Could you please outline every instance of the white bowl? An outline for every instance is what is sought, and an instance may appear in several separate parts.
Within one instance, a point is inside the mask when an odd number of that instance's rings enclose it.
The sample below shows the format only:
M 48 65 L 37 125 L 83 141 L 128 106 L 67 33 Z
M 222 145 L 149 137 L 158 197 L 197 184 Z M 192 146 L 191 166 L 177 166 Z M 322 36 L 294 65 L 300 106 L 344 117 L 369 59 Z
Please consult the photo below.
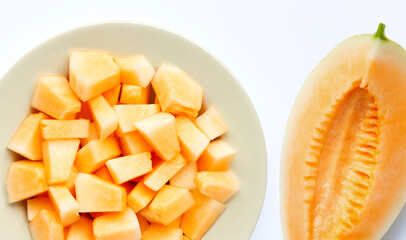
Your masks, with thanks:
M 193 42 L 168 31 L 147 25 L 128 23 L 106 23 L 79 28 L 62 34 L 47 41 L 34 49 L 17 62 L 0 81 L 1 114 L 0 119 L 0 156 L 1 162 L 0 176 L 2 187 L 0 193 L 0 239 L 30 239 L 27 224 L 25 201 L 11 205 L 7 203 L 6 183 L 7 172 L 11 163 L 22 158 L 11 152 L 6 147 L 9 140 L 21 122 L 30 111 L 30 102 L 37 77 L 43 74 L 68 74 L 68 56 L 71 49 L 89 49 L 109 51 L 116 56 L 130 55 L 140 53 L 144 54 L 156 68 L 162 61 L 177 65 L 197 80 L 205 89 L 204 101 L 206 105 L 214 104 L 220 110 L 230 127 L 229 131 L 224 137 L 236 148 L 237 153 L 231 167 L 235 171 L 239 178 L 241 189 L 227 204 L 226 210 L 203 239 L 220 239 L 247 240 L 252 234 L 261 210 L 265 193 L 267 168 L 266 148 L 259 120 L 252 104 L 247 95 L 236 79 L 221 62 Z

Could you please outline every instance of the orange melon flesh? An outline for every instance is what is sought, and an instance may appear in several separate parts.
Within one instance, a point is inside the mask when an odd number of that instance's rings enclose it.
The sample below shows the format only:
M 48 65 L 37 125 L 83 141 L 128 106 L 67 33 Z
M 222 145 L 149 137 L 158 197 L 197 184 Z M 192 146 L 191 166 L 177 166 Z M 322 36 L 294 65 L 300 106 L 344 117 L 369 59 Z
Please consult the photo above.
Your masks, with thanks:
M 63 76 L 50 75 L 48 76 L 42 76 L 38 78 L 31 103 L 32 107 L 39 110 L 52 117 L 58 119 L 74 119 L 76 114 L 81 111 L 81 103 L 79 100 L 69 87 L 67 79 Z
M 133 209 L 135 213 L 137 213 L 141 210 L 146 207 L 149 202 L 154 198 L 157 192 L 150 189 L 149 189 L 142 181 L 137 183 L 137 184 L 133 189 L 127 196 L 127 202 L 129 206 Z
M 75 181 L 76 199 L 79 205 L 79 212 L 103 212 L 124 211 L 126 207 L 126 192 L 124 188 L 111 183 L 91 174 L 83 173 L 79 173 Z
M 48 192 L 50 200 L 61 222 L 64 227 L 69 225 L 79 220 L 80 217 L 78 211 L 79 207 L 77 202 L 70 192 L 66 186 L 50 186 Z
M 32 240 L 64 240 L 64 235 L 63 226 L 55 212 L 47 210 L 41 210 L 32 220 L 28 225 L 30 233 Z
M 27 215 L 28 221 L 31 221 L 41 210 L 45 210 L 54 211 L 54 209 L 49 199 L 49 197 L 34 197 L 36 198 L 28 199 L 27 202 Z
M 118 122 L 118 118 L 114 110 L 105 99 L 102 95 L 96 97 L 89 100 L 89 107 L 98 132 L 101 140 L 103 140 L 113 133 L 117 128 Z
M 136 132 L 131 132 L 123 134 L 123 136 L 119 138 L 119 141 L 123 156 L 124 155 L 132 155 L 144 152 L 150 152 L 153 150 L 152 149 L 137 130 Z
M 69 64 L 69 85 L 79 98 L 84 102 L 101 94 L 119 85 L 120 81 L 120 69 L 114 62 L 111 54 L 103 52 L 89 51 L 72 51 L 70 55 Z
M 160 112 L 150 117 L 134 123 L 135 126 L 144 138 L 154 150 L 158 155 L 162 159 L 167 161 L 173 158 L 176 154 L 180 152 L 180 147 L 176 131 L 176 125 L 174 116 L 168 113 Z
M 168 227 L 157 224 L 151 224 L 148 229 L 144 232 L 143 231 L 142 239 L 145 240 L 156 240 L 160 239 L 171 240 L 182 240 L 183 234 L 182 235 L 182 230 L 179 228 L 172 227 Z
M 140 227 L 141 232 L 143 235 L 143 231 L 144 232 L 148 229 L 150 225 L 146 219 L 142 216 L 140 214 L 136 214 L 137 216 Z
M 184 116 L 177 116 L 175 120 L 176 122 L 176 128 L 182 153 L 189 162 L 195 162 L 200 156 L 207 147 L 211 141 L 206 137 L 206 135 L 201 132 L 190 119 Z
M 406 52 L 400 46 L 384 37 L 382 24 L 375 35 L 362 35 L 350 38 L 340 44 L 322 60 L 309 76 L 296 99 L 287 127 L 281 162 L 281 208 L 283 232 L 286 239 L 381 239 L 400 211 L 406 199 L 406 161 L 406 143 L 404 139 L 406 132 L 406 106 L 403 95 L 406 90 L 406 73 L 404 69 L 406 62 Z
M 81 119 L 83 120 L 48 120 L 46 119 L 41 121 L 41 134 L 44 139 L 59 139 L 80 138 L 84 138 L 88 137 L 89 131 L 89 120 Z
M 129 104 L 127 105 L 115 105 L 114 108 L 118 117 L 118 125 L 116 133 L 120 136 L 123 136 L 123 134 L 135 131 L 136 129 L 134 123 L 141 120 L 149 117 L 160 111 L 159 105 L 155 104 Z
M 107 167 L 116 184 L 121 184 L 128 181 L 152 171 L 152 167 L 151 154 L 150 152 L 144 152 L 146 153 L 141 153 L 113 159 L 107 161 L 106 164 Z
M 8 202 L 12 203 L 29 198 L 30 198 L 45 192 L 48 190 L 48 186 L 46 180 L 44 167 L 42 162 L 34 162 L 27 160 L 20 160 L 22 161 L 13 162 L 10 167 L 8 174 L 6 183 L 8 196 Z
M 195 204 L 195 201 L 192 195 L 188 189 L 181 188 L 169 185 L 164 185 L 159 191 L 155 197 L 150 204 L 150 210 L 151 212 L 161 224 L 166 225 L 170 224 L 172 222 Z
M 83 147 L 88 143 L 91 141 L 95 140 L 99 140 L 100 138 L 99 134 L 97 130 L 96 126 L 97 125 L 93 122 L 89 124 L 88 135 L 87 137 L 81 139 L 81 147 Z
M 118 85 L 107 91 L 102 94 L 103 96 L 110 105 L 111 106 L 113 106 L 117 104 L 120 96 L 121 86 L 121 84 Z
M 137 184 L 131 181 L 126 181 L 128 182 L 125 182 L 119 185 L 122 186 L 125 190 L 127 195 L 133 190 L 136 185 Z
M 191 116 L 197 116 L 202 104 L 203 96 L 203 88 L 192 78 L 180 69 L 178 67 L 163 63 L 158 69 L 151 83 L 161 106 L 162 110 L 168 112 L 175 114 L 185 114 Z
M 190 238 L 185 235 L 184 234 L 182 240 L 192 240 Z
M 212 140 L 223 134 L 228 131 L 229 127 L 216 107 L 212 106 L 211 106 L 202 114 L 198 117 L 196 118 L 195 122 L 196 124 L 205 135 L 211 140 Z
M 145 208 L 140 211 L 139 214 L 143 217 L 149 222 L 151 223 L 155 223 L 160 224 L 160 222 L 156 215 L 153 214 L 150 210 L 150 204 L 148 204 Z
M 102 167 L 98 170 L 93 173 L 94 175 L 99 177 L 103 179 L 112 183 L 114 183 L 114 180 L 110 173 L 110 172 L 107 167 L 108 166 L 104 166 Z
M 43 161 L 48 184 L 51 185 L 53 184 L 64 183 L 68 180 L 70 173 L 71 169 L 73 165 L 80 141 L 79 139 L 59 139 L 57 140 L 45 140 L 42 145 L 43 157 Z
M 80 113 L 79 111 L 76 115 L 76 119 L 85 119 L 92 120 L 92 118 L 88 103 L 89 102 L 81 102 L 81 108 Z
M 73 165 L 70 172 L 68 179 L 66 182 L 66 185 L 70 192 L 75 196 L 75 185 L 74 185 L 76 177 L 78 174 L 79 173 L 76 166 L 74 165 Z
M 155 73 L 155 69 L 153 67 L 146 58 L 142 55 L 134 55 L 136 56 L 122 57 L 116 58 L 115 60 L 117 64 L 120 68 L 120 80 L 122 83 L 129 84 L 137 85 L 143 87 L 147 87 L 151 81 Z
M 92 220 L 87 217 L 83 215 L 81 215 L 79 220 L 69 226 L 67 234 L 65 239 L 68 240 L 92 240 L 94 239 L 93 232 L 93 227 Z
M 141 240 L 141 232 L 137 217 L 135 213 L 130 209 L 128 208 L 122 211 L 124 212 L 114 213 L 108 213 L 104 215 L 98 217 L 94 219 L 93 224 L 93 228 L 94 236 L 95 240 Z
M 229 171 L 215 172 L 206 171 L 202 171 L 197 173 L 194 180 L 199 191 L 203 194 L 218 201 L 223 203 L 227 202 L 230 198 L 236 194 L 239 189 L 239 184 L 236 176 L 233 172 Z
M 184 166 L 179 172 L 170 179 L 170 185 L 184 188 L 189 189 L 195 189 L 196 187 L 195 182 L 194 184 L 194 179 L 197 172 L 197 166 L 196 162 L 192 163 L 189 163 Z
M 150 85 L 144 88 L 139 86 L 126 84 L 123 84 L 120 96 L 120 103 L 127 104 L 148 104 L 150 92 Z
M 49 118 L 45 114 L 41 113 L 36 113 L 32 114 L 29 114 L 20 125 L 14 134 L 7 146 L 11 150 L 31 160 L 42 160 L 42 139 L 41 135 L 40 124 L 41 120 Z
M 104 165 L 107 160 L 117 157 L 121 154 L 121 151 L 117 139 L 113 136 L 111 136 L 102 141 L 100 140 L 94 140 L 90 142 L 85 146 L 78 151 L 76 156 L 75 163 L 80 173 L 81 172 L 90 173 L 95 171 Z
M 166 226 L 169 227 L 180 228 L 180 227 L 182 216 L 180 216 L 174 220 L 169 224 Z
M 218 139 L 211 142 L 201 156 L 197 162 L 199 171 L 227 171 L 235 155 L 236 151 L 226 140 L 222 139 Z
M 144 179 L 144 184 L 154 191 L 157 191 L 167 182 L 181 169 L 186 165 L 186 161 L 181 154 L 178 154 L 172 159 L 168 161 L 163 161 L 159 162 L 155 167 L 154 165 L 153 171 L 145 176 Z

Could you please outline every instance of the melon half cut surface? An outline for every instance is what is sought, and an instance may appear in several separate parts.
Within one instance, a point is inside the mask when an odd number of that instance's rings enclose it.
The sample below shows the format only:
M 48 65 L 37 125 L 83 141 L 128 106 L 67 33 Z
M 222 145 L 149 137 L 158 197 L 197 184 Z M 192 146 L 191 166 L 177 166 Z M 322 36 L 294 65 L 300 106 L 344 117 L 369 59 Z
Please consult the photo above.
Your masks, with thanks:
M 281 210 L 284 239 L 301 240 L 346 239 L 350 240 L 365 239 L 381 239 L 396 217 L 404 204 L 406 197 L 406 104 L 404 96 L 406 89 L 406 51 L 397 44 L 386 38 L 384 34 L 384 25 L 380 24 L 376 35 L 361 35 L 350 38 L 340 44 L 322 60 L 309 76 L 297 97 L 288 122 L 282 155 L 281 170 Z

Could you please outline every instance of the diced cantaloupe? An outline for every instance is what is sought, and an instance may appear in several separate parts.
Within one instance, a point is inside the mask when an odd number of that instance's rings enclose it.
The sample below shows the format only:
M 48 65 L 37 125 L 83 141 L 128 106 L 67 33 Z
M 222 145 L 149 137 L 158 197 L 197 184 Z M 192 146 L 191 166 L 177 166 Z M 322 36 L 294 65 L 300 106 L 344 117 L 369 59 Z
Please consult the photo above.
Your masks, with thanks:
M 83 147 L 88 143 L 91 141 L 95 140 L 99 140 L 100 138 L 99 134 L 97 130 L 96 126 L 97 125 L 93 122 L 89 124 L 89 128 L 88 137 L 82 138 L 81 141 L 81 147 Z
M 65 240 L 92 240 L 94 239 L 93 232 L 93 225 L 92 223 L 93 221 L 84 215 L 81 215 L 79 220 L 69 226 L 66 236 Z
M 126 181 L 128 182 L 125 182 L 119 185 L 122 186 L 125 190 L 127 195 L 133 190 L 136 185 L 137 184 L 131 181 Z
M 213 199 L 205 197 L 207 198 L 204 198 L 187 211 L 186 211 L 182 217 L 181 228 L 184 234 L 191 239 L 195 240 L 199 240 L 203 237 L 224 211 L 226 207 L 225 205 Z
M 191 240 L 191 238 L 187 237 L 189 236 L 184 235 L 183 236 L 182 240 Z
M 13 203 L 22 200 L 36 196 L 47 191 L 48 187 L 45 174 L 44 166 L 42 162 L 33 162 L 29 160 L 20 160 L 22 161 L 13 162 L 10 167 L 7 178 L 6 187 L 7 185 L 8 201 L 9 203 Z
M 198 127 L 210 140 L 212 140 L 223 134 L 228 131 L 229 127 L 216 107 L 212 106 L 211 106 L 202 114 L 198 117 L 196 118 L 195 122 Z
M 89 100 L 89 105 L 96 128 L 100 136 L 100 140 L 103 140 L 113 133 L 117 128 L 118 122 L 118 118 L 114 110 L 105 99 L 102 95 L 96 97 Z
M 168 161 L 164 161 L 162 160 L 156 165 L 151 173 L 147 174 L 144 178 L 144 184 L 154 191 L 157 191 L 167 182 L 181 169 L 186 165 L 186 161 L 181 154 L 177 154 L 175 157 Z
M 142 233 L 147 230 L 150 225 L 146 219 L 142 216 L 140 214 L 136 214 L 136 216 L 137 216 L 140 227 L 141 233 Z
M 167 226 L 169 227 L 180 228 L 181 224 L 181 222 L 182 216 L 180 216 L 174 220 L 169 224 Z
M 64 233 L 63 226 L 57 215 L 54 211 L 45 210 L 41 210 L 32 220 L 28 225 L 30 233 L 32 240 L 64 240 Z
M 155 197 L 152 201 L 149 207 L 151 212 L 161 224 L 166 225 L 170 224 L 172 222 L 195 204 L 195 201 L 192 195 L 188 189 L 181 188 L 169 185 L 164 185 L 159 191 Z
M 81 102 L 81 111 L 77 113 L 75 118 L 78 119 L 83 119 L 92 120 L 92 118 L 88 103 L 89 102 Z
M 118 102 L 120 95 L 121 88 L 121 84 L 118 85 L 107 91 L 102 94 L 103 96 L 110 105 L 111 106 L 116 105 Z
M 140 86 L 135 85 L 123 84 L 120 96 L 120 103 L 127 104 L 148 104 L 149 100 L 150 92 L 150 85 L 144 88 Z
M 27 200 L 27 215 L 28 221 L 31 221 L 41 210 L 45 210 L 54 211 L 54 209 L 49 199 L 50 198 L 46 196 L 44 197 L 37 197 L 30 199 Z
M 72 89 L 80 99 L 85 102 L 120 84 L 120 70 L 113 60 L 113 56 L 109 53 L 92 51 L 72 51 L 70 55 L 69 64 L 69 84 Z
M 161 112 L 140 121 L 134 123 L 135 126 L 147 142 L 162 159 L 167 161 L 173 158 L 176 154 L 180 152 L 180 147 L 176 131 L 175 117 L 169 113 Z
M 69 87 L 67 79 L 63 76 L 50 75 L 48 76 L 41 76 L 37 81 L 33 96 L 31 103 L 32 107 L 39 110 L 52 117 L 58 119 L 74 119 L 76 114 L 81 111 L 81 102 L 75 95 Z
M 79 207 L 77 202 L 70 192 L 66 186 L 58 185 L 53 186 L 49 186 L 48 192 L 51 203 L 60 219 L 63 226 L 67 226 L 79 220 L 80 216 L 78 211 Z
M 117 157 L 121 154 L 121 152 L 118 141 L 113 135 L 103 140 L 94 140 L 90 142 L 85 146 L 78 151 L 76 157 L 75 163 L 80 173 L 81 172 L 90 173 L 95 171 L 104 165 L 107 160 Z
M 195 162 L 200 156 L 207 147 L 209 145 L 210 141 L 206 135 L 201 132 L 189 118 L 180 115 L 176 117 L 175 122 L 176 120 L 176 128 L 178 136 L 182 154 L 189 162 Z
M 89 120 L 84 119 L 76 120 L 54 120 L 46 119 L 41 121 L 41 134 L 44 139 L 59 139 L 80 138 L 84 138 L 88 137 L 89 131 Z
M 43 161 L 48 184 L 51 185 L 53 184 L 64 183 L 68 180 L 70 173 L 72 167 L 77 153 L 80 141 L 79 139 L 57 139 L 53 140 L 47 140 L 43 141 L 42 147 L 43 155 Z
M 116 185 L 91 174 L 83 173 L 79 173 L 77 177 L 75 182 L 76 198 L 79 205 L 79 212 L 103 212 L 120 211 L 124 211 L 126 207 L 126 192 L 124 188 Z
M 197 173 L 195 177 L 195 182 L 197 187 L 201 193 L 220 202 L 224 203 L 228 201 L 234 194 L 236 194 L 239 189 L 239 184 L 236 175 L 231 171 L 220 171 L 216 172 L 210 171 L 203 171 Z
M 178 67 L 163 63 L 158 69 L 151 83 L 161 105 L 162 110 L 175 114 L 185 114 L 191 116 L 197 116 L 202 104 L 203 96 L 203 89 L 200 84 L 180 69 Z
M 136 129 L 134 123 L 141 120 L 149 117 L 159 112 L 161 108 L 156 104 L 127 104 L 123 105 L 115 105 L 114 108 L 118 117 L 118 125 L 116 133 L 120 136 L 126 133 L 135 131 Z
M 196 188 L 196 186 L 194 182 L 195 175 L 197 172 L 197 164 L 198 163 L 194 162 L 193 163 L 189 163 L 184 166 L 179 172 L 170 179 L 170 185 L 185 188 L 191 190 Z
M 155 69 L 143 55 L 134 55 L 136 56 L 122 57 L 116 58 L 115 60 L 121 71 L 120 74 L 120 78 L 122 83 L 137 85 L 145 88 L 151 81 L 155 73 Z
M 11 150 L 31 160 L 42 160 L 42 142 L 43 140 L 41 135 L 40 124 L 41 120 L 49 118 L 48 116 L 40 112 L 40 113 L 29 114 L 25 119 L 20 125 L 9 142 L 7 147 Z
M 151 154 L 150 152 L 146 152 L 113 159 L 107 161 L 106 164 L 107 167 L 116 184 L 121 184 L 128 181 L 152 171 L 152 167 Z
M 142 181 L 137 183 L 137 184 L 132 191 L 128 194 L 127 198 L 127 202 L 130 207 L 137 213 L 142 209 L 146 207 L 151 200 L 153 199 L 157 192 L 152 190 L 148 188 Z
M 129 208 L 127 208 L 121 212 L 115 213 L 107 213 L 94 219 L 93 224 L 93 229 L 95 240 L 141 240 L 141 232 L 137 217 L 135 213 Z
M 198 160 L 198 171 L 227 171 L 235 155 L 236 151 L 226 140 L 222 139 L 218 139 L 211 142 L 202 155 Z
M 104 166 L 99 169 L 93 173 L 94 175 L 99 177 L 107 181 L 114 183 L 114 180 L 110 173 L 110 172 L 107 167 L 107 166 L 104 165 Z
M 131 132 L 123 134 L 119 139 L 119 141 L 123 156 L 124 155 L 132 155 L 144 152 L 148 152 L 152 151 L 152 149 L 149 145 L 144 139 L 138 131 L 133 131 L 135 132 Z
M 67 182 L 66 180 L 66 185 L 69 190 L 72 194 L 74 197 L 75 195 L 75 181 L 76 177 L 78 174 L 79 173 L 75 164 L 73 164 Z
M 181 229 L 173 227 L 163 226 L 159 224 L 151 224 L 148 229 L 144 232 L 143 231 L 142 239 L 145 240 L 158 240 L 162 239 L 169 240 L 182 240 L 183 234 Z

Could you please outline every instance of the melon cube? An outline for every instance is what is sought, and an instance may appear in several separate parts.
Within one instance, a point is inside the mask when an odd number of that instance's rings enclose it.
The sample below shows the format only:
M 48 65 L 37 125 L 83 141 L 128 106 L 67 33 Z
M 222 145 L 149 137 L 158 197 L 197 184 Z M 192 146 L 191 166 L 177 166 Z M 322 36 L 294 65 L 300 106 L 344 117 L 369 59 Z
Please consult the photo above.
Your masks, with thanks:
M 95 240 L 141 240 L 141 232 L 137 217 L 135 213 L 129 208 L 122 211 L 124 212 L 112 213 L 108 213 L 98 217 L 94 219 L 93 224 L 93 228 L 94 236 Z
M 103 212 L 124 211 L 126 207 L 126 192 L 124 188 L 111 183 L 91 174 L 83 173 L 79 173 L 75 181 L 76 198 L 79 205 L 79 212 Z
M 107 167 L 108 166 L 104 166 L 102 167 L 98 170 L 94 172 L 94 175 L 99 177 L 103 179 L 112 183 L 114 183 L 114 180 L 110 173 L 110 172 Z
M 196 162 L 192 162 L 194 163 L 189 163 L 184 166 L 179 172 L 170 179 L 170 185 L 185 188 L 191 190 L 196 188 L 196 186 L 194 182 L 195 175 L 197 172 L 197 166 Z
M 67 226 L 79 220 L 80 216 L 78 211 L 79 207 L 77 202 L 70 192 L 66 186 L 49 186 L 48 195 L 49 193 L 49 198 L 56 212 L 60 219 L 63 226 Z
M 111 106 L 116 105 L 118 102 L 120 95 L 121 88 L 121 84 L 120 84 L 115 87 L 107 91 L 102 94 L 103 96 L 110 105 Z
M 72 51 L 70 55 L 69 64 L 69 84 L 72 89 L 80 99 L 84 102 L 101 94 L 106 91 L 115 87 L 120 84 L 120 70 L 113 60 L 113 56 L 109 53 L 92 51 Z
M 87 217 L 83 215 L 81 215 L 79 220 L 69 226 L 66 236 L 65 240 L 92 240 L 94 239 L 93 232 L 93 227 L 92 220 Z
M 219 140 L 212 141 L 199 159 L 197 163 L 198 163 L 198 171 L 227 171 L 235 155 L 236 151 L 228 142 L 222 139 L 217 139 Z
M 161 108 L 156 104 L 130 104 L 126 105 L 115 105 L 114 108 L 118 117 L 118 125 L 116 133 L 121 136 L 125 133 L 132 132 L 136 130 L 134 123 L 141 120 L 149 117 L 159 112 Z
M 120 98 L 120 102 L 124 104 L 148 104 L 149 100 L 150 90 L 150 85 L 144 88 L 139 86 L 126 84 L 123 84 L 121 93 Z
M 79 173 L 76 166 L 74 164 L 71 169 L 69 177 L 67 181 L 66 180 L 66 185 L 69 190 L 72 194 L 74 197 L 75 195 L 75 181 L 76 177 L 78 174 Z
M 56 76 L 51 75 L 47 76 L 41 76 L 37 81 L 33 97 L 31 103 L 32 107 L 39 110 L 52 117 L 58 119 L 74 119 L 76 114 L 81 111 L 81 102 L 75 95 L 69 87 L 66 77 L 62 76 Z
M 129 182 L 126 182 L 119 185 L 122 186 L 125 190 L 127 195 L 133 190 L 136 185 L 137 184 L 131 181 L 127 181 Z
M 182 218 L 181 227 L 183 233 L 191 239 L 199 240 L 203 237 L 224 211 L 226 207 L 224 204 L 220 203 L 213 199 L 208 198 L 204 198 L 187 211 L 184 214 Z
M 148 229 L 150 225 L 146 219 L 142 216 L 140 214 L 136 214 L 136 216 L 137 216 L 140 227 L 141 233 L 142 233 Z
M 41 121 L 41 132 L 43 139 L 60 139 L 79 138 L 83 138 L 88 137 L 89 131 L 89 120 L 82 119 L 80 120 L 50 120 L 46 119 Z
M 54 211 L 45 210 L 41 210 L 32 220 L 28 225 L 30 233 L 32 240 L 64 240 L 64 233 L 63 226 L 58 217 Z
M 209 145 L 210 141 L 207 136 L 200 131 L 190 119 L 184 116 L 179 116 L 175 118 L 176 124 L 176 128 L 178 136 L 182 154 L 189 162 L 195 162 L 200 156 L 207 147 Z
M 120 146 L 122 151 L 123 155 L 132 155 L 144 152 L 150 152 L 153 150 L 152 149 L 137 130 L 136 132 L 131 132 L 123 134 L 119 139 Z
M 93 122 L 89 124 L 89 128 L 88 135 L 87 137 L 81 139 L 81 147 L 83 147 L 91 141 L 95 140 L 99 140 L 100 138 L 99 134 L 97 130 L 96 126 L 97 125 Z
M 151 173 L 147 174 L 144 178 L 144 184 L 154 191 L 157 191 L 166 183 L 181 169 L 186 165 L 186 161 L 182 156 L 181 154 L 177 154 L 174 158 L 168 161 L 162 161 L 162 160 L 156 165 Z
M 144 138 L 154 150 L 158 155 L 162 159 L 167 161 L 171 159 L 180 152 L 180 147 L 176 131 L 175 117 L 169 113 L 161 112 L 156 114 L 155 114 L 150 117 L 134 123 L 135 126 L 139 131 Z
M 104 165 L 107 160 L 117 157 L 121 154 L 121 151 L 117 140 L 113 135 L 103 140 L 94 140 L 90 142 L 85 146 L 78 151 L 77 153 L 75 162 L 79 172 L 89 173 L 93 172 L 97 170 Z
M 137 85 L 145 88 L 151 81 L 155 73 L 155 69 L 153 67 L 146 58 L 142 55 L 134 55 L 136 56 L 122 57 L 116 58 L 115 60 L 121 71 L 120 78 L 122 83 Z
M 169 185 L 164 185 L 159 191 L 155 197 L 150 204 L 150 210 L 151 212 L 161 224 L 166 225 L 170 224 L 172 222 L 195 204 L 195 201 L 192 195 L 188 189 L 181 188 Z
M 144 240 L 159 240 L 163 239 L 168 240 L 182 240 L 183 234 L 181 229 L 173 227 L 163 226 L 159 224 L 151 224 L 151 225 L 144 233 L 143 231 L 142 238 Z
M 223 134 L 228 131 L 229 128 L 227 124 L 218 110 L 213 106 L 208 108 L 205 112 L 198 117 L 196 118 L 195 122 L 196 124 L 209 139 L 212 140 Z
M 157 192 L 150 189 L 149 189 L 142 181 L 137 183 L 137 184 L 132 191 L 128 194 L 127 198 L 127 202 L 129 206 L 133 209 L 135 213 L 138 213 L 141 209 L 145 208 L 152 199 L 153 199 Z
M 29 160 L 20 160 L 22 161 L 13 162 L 10 167 L 8 174 L 6 183 L 8 196 L 8 202 L 12 203 L 29 198 L 30 198 L 45 192 L 49 189 L 46 180 L 44 166 L 42 162 L 33 162 Z
M 83 119 L 92 120 L 92 118 L 88 103 L 89 102 L 81 102 L 81 111 L 76 114 L 76 119 Z
M 152 171 L 152 167 L 151 154 L 150 152 L 140 153 L 135 155 L 131 155 L 123 157 L 112 159 L 107 161 L 106 164 L 107 167 L 116 184 L 121 184 L 128 181 Z
M 49 199 L 49 197 L 45 196 L 47 197 L 37 197 L 30 199 L 27 200 L 27 216 L 29 221 L 31 221 L 41 210 L 45 210 L 54 211 L 54 209 Z
M 42 160 L 42 142 L 43 140 L 41 136 L 40 125 L 40 121 L 49 117 L 42 113 L 35 113 L 33 114 L 29 114 L 21 124 L 16 131 L 7 146 L 9 149 L 31 160 Z
M 236 176 L 233 172 L 229 171 L 215 172 L 207 171 L 203 171 L 197 173 L 195 177 L 195 182 L 197 187 L 201 193 L 220 202 L 224 203 L 228 201 L 234 194 L 236 194 L 239 189 L 238 181 Z
M 45 140 L 42 145 L 43 157 L 43 161 L 48 184 L 50 185 L 54 184 L 63 183 L 67 181 L 69 177 L 71 169 L 75 160 L 76 153 L 77 153 L 80 141 L 79 139 L 59 139 L 57 140 Z
M 117 128 L 118 122 L 118 118 L 114 110 L 105 99 L 102 95 L 96 97 L 89 100 L 89 104 L 90 110 L 98 132 L 100 136 L 100 140 L 103 140 L 114 132 Z
M 197 116 L 202 104 L 203 96 L 203 89 L 200 84 L 176 66 L 166 64 L 162 64 L 158 69 L 151 83 L 158 99 L 161 105 L 162 110 L 168 112 L 175 114 L 181 114 L 183 113 L 190 116 Z
M 166 226 L 169 227 L 180 228 L 182 216 L 180 216 L 174 220 L 169 224 Z
M 182 240 L 192 240 L 190 238 L 185 235 L 184 234 Z

